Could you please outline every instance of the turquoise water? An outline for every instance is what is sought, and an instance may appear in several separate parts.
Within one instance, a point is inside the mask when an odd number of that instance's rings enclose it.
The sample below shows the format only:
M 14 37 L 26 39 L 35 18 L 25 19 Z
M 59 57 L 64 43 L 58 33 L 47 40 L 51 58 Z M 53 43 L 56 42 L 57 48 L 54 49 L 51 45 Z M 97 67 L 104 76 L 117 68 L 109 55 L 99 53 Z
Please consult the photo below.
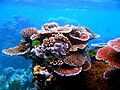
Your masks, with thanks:
M 23 28 L 36 26 L 39 30 L 40 29 L 42 25 L 48 22 L 52 22 L 54 21 L 58 23 L 59 23 L 59 25 L 71 24 L 76 25 L 80 25 L 85 26 L 89 28 L 95 33 L 100 35 L 100 38 L 98 38 L 92 41 L 89 42 L 92 43 L 105 43 L 112 39 L 120 37 L 120 1 L 118 0 L 83 0 L 73 1 L 72 3 L 72 0 L 68 2 L 68 0 L 63 1 L 57 0 L 52 1 L 48 0 L 49 1 L 45 0 L 36 0 L 37 1 L 31 0 L 24 0 L 20 2 L 18 2 L 19 0 L 16 2 L 14 0 L 10 0 L 12 2 L 8 2 L 9 0 L 4 0 L 7 2 L 4 2 L 1 0 L 0 3 L 0 36 L 1 34 L 0 41 L 1 41 L 0 48 L 0 52 L 3 49 L 16 46 L 19 45 L 19 41 L 24 38 L 21 37 L 21 31 Z M 31 61 L 27 60 L 26 60 L 23 58 L 15 56 L 13 57 L 5 55 L 1 52 L 0 53 L 0 68 L 2 69 L 6 67 L 23 68 L 27 69 Z M 14 28 L 14 24 L 13 26 L 15 16 L 22 17 L 20 18 L 25 17 L 25 19 L 27 18 L 29 22 L 26 22 L 25 24 L 28 23 L 30 24 L 26 26 L 24 26 L 24 24 L 25 23 L 20 23 L 17 28 Z M 3 24 L 7 21 L 11 21 L 7 24 L 9 25 L 9 29 L 8 29 L 6 24 Z M 7 28 L 4 31 L 3 28 L 2 30 L 3 26 Z M 23 24 L 21 28 L 18 28 L 22 25 L 21 24 Z M 16 21 L 15 24 L 16 26 Z
M 74 6 L 68 6 L 71 4 L 64 4 L 64 1 L 62 4 L 58 2 L 53 2 L 53 6 L 51 5 L 52 1 L 49 6 L 49 4 L 42 5 L 36 4 L 34 3 L 33 5 L 28 3 L 13 3 L 0 2 L 0 12 L 1 10 L 0 17 L 0 22 L 1 28 L 7 19 L 8 20 L 12 20 L 14 16 L 24 16 L 29 18 L 30 22 L 37 25 L 38 29 L 40 29 L 43 24 L 49 22 L 53 21 L 57 22 L 61 25 L 70 24 L 86 26 L 91 29 L 94 33 L 99 34 L 101 37 L 95 40 L 91 41 L 91 43 L 102 42 L 106 42 L 111 39 L 113 39 L 119 37 L 120 29 L 119 31 L 120 21 L 119 15 L 120 17 L 120 10 L 118 6 L 112 5 L 106 3 L 107 8 L 106 6 L 105 8 L 105 4 L 104 2 L 103 6 L 98 4 L 91 6 L 85 3 L 80 5 L 76 5 L 76 6 L 74 5 L 79 3 L 74 3 L 73 2 Z M 14 42 L 13 41 L 13 45 L 11 41 L 10 44 L 6 45 L 6 43 L 1 44 L 1 46 L 0 50 L 4 49 L 2 48 L 7 48 L 11 46 L 17 46 L 22 38 L 20 35 L 21 35 L 21 30 L 17 30 L 13 33 L 16 35 L 18 35 L 19 38 L 16 40 L 13 39 L 17 37 L 15 35 L 11 36 L 9 32 L 9 34 L 3 31 L 1 31 L 2 33 L 0 34 L 7 34 L 3 37 L 5 38 L 1 37 L 1 41 L 8 40 L 12 39 Z M 2 65 L 4 61 L 2 57 L 1 59 L 2 63 Z M 5 61 L 8 62 L 7 66 L 8 65 L 9 66 L 9 61 L 7 60 Z M 52 7 L 55 5 L 57 7 Z M 119 3 L 115 5 L 117 5 L 120 3 L 118 2 Z M 7 41 L 8 43 L 10 42 L 8 41 Z M 71 1 L 70 3 L 72 3 Z M 8 37 L 9 35 L 9 39 Z M 4 56 L 3 54 L 2 56 Z M 10 62 L 12 62 L 11 60 Z M 57 4 L 59 5 L 56 5 Z
M 13 20 L 13 17 L 16 16 L 24 16 L 29 18 L 30 23 L 35 24 L 34 26 L 36 25 L 39 30 L 43 24 L 49 22 L 53 21 L 57 22 L 61 25 L 70 24 L 86 26 L 91 29 L 94 33 L 99 34 L 101 37 L 97 39 L 90 42 L 91 43 L 101 42 L 105 42 L 105 44 L 108 40 L 116 38 L 120 36 L 120 32 L 119 28 L 120 24 L 120 20 L 119 15 L 120 17 L 119 1 L 113 2 L 109 1 L 109 3 L 105 2 L 105 0 L 100 2 L 100 0 L 96 3 L 92 4 L 91 2 L 90 4 L 81 0 L 82 3 L 79 2 L 81 1 L 76 2 L 74 1 L 72 4 L 72 1 L 66 4 L 67 0 L 64 2 L 59 2 L 61 1 L 55 3 L 55 1 L 50 3 L 50 4 L 46 2 L 43 0 L 43 4 L 33 2 L 35 3 L 32 3 L 34 4 L 25 2 L 19 3 L 11 2 L 13 3 L 7 2 L 0 2 L 0 12 L 1 10 L 0 17 L 0 23 L 1 27 L 7 20 Z M 21 29 L 25 28 L 23 26 L 19 31 L 19 29 L 15 31 L 15 30 L 5 31 L 0 31 L 2 32 L 1 35 L 4 36 L 0 38 L 2 42 L 0 49 L 1 50 L 4 48 L 8 48 L 13 46 L 17 46 L 22 38 L 21 35 Z M 8 56 L 4 56 L 1 52 L 1 59 L 0 63 L 4 65 L 4 63 L 6 68 L 8 65 L 13 66 L 15 65 L 11 65 L 12 59 L 17 57 L 13 57 L 11 58 Z M 5 57 L 6 57 L 11 60 L 6 60 L 2 59 Z M 16 34 L 11 36 L 11 33 L 12 33 Z M 3 41 L 7 40 L 7 44 Z M 16 36 L 18 37 L 17 40 L 15 40 Z M 17 63 L 19 63 L 19 61 L 14 61 Z M 6 65 L 4 62 L 5 60 L 7 64 Z M 19 65 L 22 67 L 25 67 L 21 65 Z M 22 61 L 25 62 L 27 61 Z M 94 1 L 96 0 L 92 0 Z

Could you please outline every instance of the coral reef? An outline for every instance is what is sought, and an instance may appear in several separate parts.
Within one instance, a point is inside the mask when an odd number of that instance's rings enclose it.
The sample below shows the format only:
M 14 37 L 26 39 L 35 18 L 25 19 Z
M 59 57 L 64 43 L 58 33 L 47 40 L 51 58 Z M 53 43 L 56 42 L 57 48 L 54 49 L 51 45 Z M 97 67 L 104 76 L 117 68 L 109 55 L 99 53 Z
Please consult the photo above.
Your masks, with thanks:
M 108 82 L 108 89 L 111 90 L 119 90 L 120 89 L 119 85 L 120 87 L 120 81 L 119 83 L 120 79 L 120 76 L 119 78 L 120 72 L 120 38 L 116 38 L 116 39 L 108 41 L 107 45 L 106 45 L 103 47 L 99 49 L 98 50 L 96 55 L 96 59 L 98 60 L 102 60 L 111 65 L 113 67 L 110 69 L 105 71 L 103 75 L 103 76 Z
M 4 53 L 8 55 L 17 55 L 26 57 L 28 59 L 32 59 L 33 61 L 32 68 L 33 66 L 33 73 L 34 77 L 33 81 L 35 85 L 35 88 L 40 89 L 47 89 L 50 85 L 50 83 L 55 81 L 57 77 L 57 76 L 62 77 L 74 76 L 78 75 L 83 71 L 88 71 L 91 67 L 91 62 L 90 58 L 88 54 L 87 48 L 89 47 L 88 44 L 89 40 L 91 40 L 96 38 L 100 35 L 96 34 L 94 34 L 91 30 L 86 27 L 82 26 L 67 25 L 63 26 L 59 26 L 57 23 L 53 22 L 51 23 L 47 23 L 42 26 L 41 30 L 37 30 L 36 28 L 31 28 L 23 29 L 22 31 L 22 35 L 24 39 L 25 40 L 21 42 L 20 45 L 14 48 L 4 49 L 3 52 Z M 20 83 L 16 81 L 16 80 L 14 81 L 18 83 Z
M 30 51 L 30 47 L 29 49 L 27 42 L 26 44 L 26 41 L 21 41 L 19 46 L 13 47 L 14 48 L 4 49 L 2 52 L 8 55 L 12 55 L 10 56 L 15 55 L 23 55 L 29 52 Z
M 114 40 L 110 40 L 108 43 L 108 45 L 102 48 L 101 48 L 97 51 L 96 58 L 99 60 L 105 60 L 103 61 L 107 62 L 114 67 L 119 68 L 120 66 L 120 54 L 119 50 L 120 46 L 119 48 L 120 41 L 119 43 L 120 39 L 120 38 L 118 38 Z
M 24 90 L 28 89 L 28 90 L 33 87 L 32 80 L 31 80 L 33 76 L 32 77 L 32 73 L 29 69 L 31 68 L 26 69 L 28 70 L 20 69 L 15 69 L 12 67 L 7 67 L 9 68 L 5 68 L 2 72 L 2 75 L 0 75 L 0 90 Z
M 37 29 L 35 28 L 26 28 L 28 29 L 23 29 L 22 32 L 22 37 L 26 39 L 33 35 L 34 34 L 38 33 L 37 32 Z
M 94 63 L 93 62 L 91 69 L 90 69 L 86 72 L 84 72 L 84 81 L 85 85 L 90 89 L 88 90 L 109 90 L 108 83 L 108 81 L 103 78 L 103 74 L 106 70 L 110 70 L 111 68 L 109 65 L 104 63 L 104 62 L 99 61 Z
M 120 38 L 116 38 L 115 40 L 111 40 L 108 42 L 108 46 L 112 48 L 117 52 L 120 52 Z

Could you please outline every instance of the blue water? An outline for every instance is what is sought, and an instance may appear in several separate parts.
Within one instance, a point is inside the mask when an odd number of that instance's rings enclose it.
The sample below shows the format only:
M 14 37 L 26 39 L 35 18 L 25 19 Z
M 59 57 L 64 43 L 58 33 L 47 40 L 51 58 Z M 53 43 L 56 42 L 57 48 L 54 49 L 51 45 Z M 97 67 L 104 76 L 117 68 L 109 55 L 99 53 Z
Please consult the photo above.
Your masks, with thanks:
M 0 12 L 1 10 L 0 17 L 0 24 L 2 28 L 4 23 L 6 28 L 8 24 L 9 26 L 10 30 L 1 31 L 1 34 L 0 41 L 2 41 L 0 45 L 0 50 L 4 49 L 5 48 L 13 47 L 18 45 L 20 40 L 22 39 L 21 34 L 21 30 L 24 28 L 35 26 L 39 29 L 40 29 L 43 24 L 49 22 L 54 21 L 58 23 L 59 23 L 59 25 L 71 24 L 78 25 L 86 26 L 91 29 L 94 33 L 100 34 L 101 37 L 97 39 L 90 42 L 90 43 L 103 42 L 107 42 L 108 40 L 116 38 L 120 36 L 120 32 L 119 28 L 120 24 L 120 17 L 119 19 L 120 13 L 120 6 L 119 8 L 120 3 L 119 0 L 94 0 L 85 0 L 73 1 L 68 2 L 67 0 L 64 1 L 54 0 L 52 2 L 48 3 L 47 0 L 46 1 L 42 0 L 37 0 L 36 2 L 33 0 L 30 1 L 24 0 L 21 2 L 18 0 L 17 1 L 11 0 L 11 2 L 9 2 L 6 0 L 4 2 L 1 0 L 0 3 Z M 24 68 L 29 61 L 23 60 L 23 58 L 12 57 L 4 55 L 1 53 L 0 52 L 1 61 L 0 59 L 0 64 L 4 65 L 6 67 L 10 66 L 14 66 L 18 69 L 18 65 L 15 64 L 19 64 L 19 66 Z M 33 23 L 26 26 L 23 26 L 14 30 L 12 30 L 11 26 L 11 24 L 13 28 L 15 26 L 12 24 L 15 20 L 15 15 L 24 19 L 23 17 L 30 19 L 28 20 L 29 22 L 26 21 L 25 23 Z M 11 22 L 7 22 L 7 25 L 5 24 L 7 20 Z M 21 63 L 25 63 L 25 65 L 21 65 Z M 21 22 L 20 24 L 25 24 Z M 19 60 L 14 60 L 14 59 L 18 59 Z M 17 25 L 18 27 L 20 26 L 18 25 Z
M 70 24 L 86 26 L 91 29 L 94 33 L 99 34 L 101 37 L 89 42 L 90 43 L 105 43 L 112 39 L 120 37 L 120 1 L 118 0 L 75 0 L 77 1 L 71 0 L 23 0 L 0 0 L 0 42 L 0 51 L 3 49 L 16 46 L 19 45 L 20 40 L 22 40 L 21 34 L 21 30 L 24 28 L 31 27 L 37 27 L 39 30 L 44 23 L 55 21 L 60 25 Z M 25 60 L 24 58 L 17 56 L 12 57 L 10 56 L 5 55 L 1 52 L 0 53 L 0 69 L 2 69 L 6 67 L 23 68 L 27 69 L 29 65 L 30 63 L 31 65 L 31 60 Z M 19 17 L 19 22 L 17 21 L 18 19 Z

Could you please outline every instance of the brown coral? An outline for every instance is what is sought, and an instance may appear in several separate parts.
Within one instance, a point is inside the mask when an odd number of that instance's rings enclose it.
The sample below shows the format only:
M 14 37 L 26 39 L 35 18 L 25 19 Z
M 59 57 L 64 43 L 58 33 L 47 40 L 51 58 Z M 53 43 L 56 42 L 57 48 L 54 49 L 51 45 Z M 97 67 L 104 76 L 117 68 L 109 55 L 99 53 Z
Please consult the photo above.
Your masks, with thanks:
M 37 32 L 37 29 L 35 28 L 26 28 L 28 29 L 23 29 L 22 32 L 22 37 L 24 38 L 28 38 L 34 34 L 38 33 Z
M 111 69 L 111 67 L 107 64 L 103 63 L 105 62 L 98 61 L 98 62 L 92 64 L 91 70 L 90 68 L 87 72 L 84 72 L 84 76 L 85 80 L 84 78 L 84 84 L 86 84 L 86 85 L 89 89 L 90 90 L 108 90 L 108 84 L 107 79 L 106 81 L 103 77 L 103 73 L 107 70 Z
M 111 63 L 109 64 L 116 67 L 120 67 L 120 53 L 115 51 L 114 49 L 108 46 L 104 46 L 106 47 L 101 48 L 97 51 L 96 58 L 99 60 L 104 60 L 106 62 Z
M 54 72 L 58 74 L 58 75 L 65 76 L 73 76 L 78 74 L 82 71 L 82 67 L 78 67 L 76 68 L 62 68 L 54 70 Z
M 78 67 L 78 66 L 82 66 L 86 60 L 86 58 L 82 55 L 79 53 L 72 53 L 74 54 L 70 54 L 70 55 L 65 57 L 64 59 L 64 63 L 69 64 L 67 65 Z
M 28 48 L 24 51 L 21 51 L 19 47 L 20 46 L 17 46 L 12 48 L 6 49 L 5 48 L 2 52 L 8 55 L 12 55 L 10 56 L 15 55 L 23 55 L 29 52 L 30 50 L 30 48 Z
M 71 44 L 72 45 L 68 38 L 66 37 L 62 34 L 55 34 L 55 35 L 49 38 L 44 39 L 43 41 L 43 45 L 48 46 L 53 46 L 55 42 L 56 43 L 58 41 L 62 41 L 68 44 L 70 48 Z
M 42 30 L 48 32 L 52 32 L 50 33 L 54 32 L 52 33 L 57 32 L 57 29 L 59 26 L 57 23 L 53 22 L 49 23 L 47 23 L 42 26 Z
M 78 44 L 76 42 L 76 45 L 72 45 L 69 50 L 70 51 L 77 51 L 79 49 L 83 49 L 89 44 L 87 42 L 83 42 Z
M 69 26 L 62 26 L 64 27 L 59 27 L 58 31 L 60 32 L 58 33 L 70 33 L 72 30 L 73 29 Z
M 97 38 L 99 36 L 97 34 L 93 34 L 93 32 L 89 29 L 87 27 L 81 26 L 76 27 L 78 28 L 73 28 L 69 35 L 71 38 L 76 39 L 82 41 L 87 41 L 94 38 Z
M 108 42 L 108 46 L 112 48 L 117 52 L 120 52 L 120 38 L 115 38 L 117 39 L 111 40 Z
M 86 41 L 90 39 L 90 35 L 86 30 L 84 27 L 79 26 L 79 27 L 76 28 L 78 29 L 73 29 L 69 35 L 71 36 L 69 37 L 71 37 L 78 40 L 85 41 Z
M 91 67 L 91 62 L 88 60 L 86 60 L 82 66 L 82 71 L 86 71 L 90 69 Z
M 21 41 L 19 46 L 13 47 L 14 48 L 4 49 L 2 52 L 8 55 L 12 55 L 10 56 L 15 55 L 23 55 L 29 52 L 30 50 L 29 46 L 26 46 L 29 44 L 26 44 L 26 41 Z

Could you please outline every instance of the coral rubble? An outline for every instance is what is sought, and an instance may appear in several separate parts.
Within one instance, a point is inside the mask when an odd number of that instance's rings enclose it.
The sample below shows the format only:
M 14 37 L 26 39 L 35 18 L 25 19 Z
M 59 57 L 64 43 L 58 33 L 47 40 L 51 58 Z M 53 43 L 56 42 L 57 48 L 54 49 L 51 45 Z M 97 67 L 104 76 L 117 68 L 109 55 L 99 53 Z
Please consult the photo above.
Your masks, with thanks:
M 81 26 L 67 25 L 63 26 L 59 26 L 57 23 L 53 22 L 51 23 L 47 23 L 42 26 L 41 30 L 37 30 L 36 28 L 31 28 L 23 29 L 22 31 L 22 35 L 24 39 L 25 40 L 21 42 L 19 46 L 12 48 L 2 50 L 4 51 L 2 52 L 8 55 L 18 55 L 26 57 L 33 60 L 33 73 L 34 77 L 33 81 L 37 89 L 44 89 L 47 87 L 48 83 L 54 81 L 56 78 L 56 76 L 63 76 L 61 77 L 74 76 L 80 74 L 80 72 L 89 70 L 91 67 L 90 57 L 89 56 L 87 50 L 86 52 L 86 48 L 88 48 L 88 44 L 89 40 L 93 39 L 98 37 L 100 35 L 95 34 L 89 29 L 87 27 Z

